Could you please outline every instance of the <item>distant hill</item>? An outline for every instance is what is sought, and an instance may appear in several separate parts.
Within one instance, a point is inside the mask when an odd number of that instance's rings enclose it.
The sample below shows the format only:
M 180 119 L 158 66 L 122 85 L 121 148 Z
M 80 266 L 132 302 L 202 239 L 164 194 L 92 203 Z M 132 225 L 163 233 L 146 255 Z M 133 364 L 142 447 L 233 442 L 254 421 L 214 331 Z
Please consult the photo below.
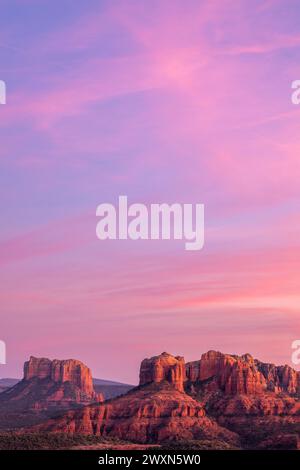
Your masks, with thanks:
M 104 397 L 105 400 L 117 397 L 118 396 L 125 394 L 134 387 L 134 385 L 126 384 L 125 384 L 118 382 L 108 380 L 100 379 L 93 379 L 93 381 L 94 387 L 97 393 L 102 393 Z
M 17 384 L 20 380 L 19 379 L 11 378 L 4 378 L 0 379 L 0 393 L 5 390 L 5 389 L 10 388 Z
M 94 388 L 97 393 L 102 393 L 105 399 L 110 399 L 128 392 L 130 389 L 134 388 L 134 385 L 126 384 L 115 381 L 106 380 L 102 379 L 97 379 L 93 379 Z M 0 381 L 0 393 L 7 389 L 12 387 L 18 383 L 21 379 L 11 378 L 2 378 Z
M 115 381 L 101 379 L 93 378 L 93 381 L 94 385 L 99 385 L 112 386 L 119 386 L 130 387 L 132 388 L 136 386 L 136 385 L 127 384 Z

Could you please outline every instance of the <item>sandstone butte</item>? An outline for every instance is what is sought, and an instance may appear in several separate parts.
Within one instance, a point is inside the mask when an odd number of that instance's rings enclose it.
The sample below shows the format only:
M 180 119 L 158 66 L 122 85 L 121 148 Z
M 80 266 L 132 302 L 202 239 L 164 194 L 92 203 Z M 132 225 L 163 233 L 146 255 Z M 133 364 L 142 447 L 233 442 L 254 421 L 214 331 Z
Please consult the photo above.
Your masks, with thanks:
M 172 384 L 173 384 L 174 388 L 180 391 L 184 391 L 185 371 L 185 365 L 184 358 L 179 356 L 175 357 L 165 352 L 160 355 L 153 357 L 150 359 L 144 359 L 141 364 L 140 371 L 140 385 L 144 385 L 152 382 L 159 383 L 165 380 Z
M 52 360 L 45 358 L 38 358 L 31 356 L 29 360 L 24 365 L 24 376 L 22 380 L 13 387 L 4 392 L 0 396 L 0 408 L 11 406 L 15 410 L 21 409 L 27 410 L 31 409 L 64 408 L 73 405 L 80 405 L 103 401 L 103 396 L 94 391 L 91 372 L 89 368 L 81 362 L 73 359 L 65 360 Z
M 199 360 L 185 364 L 182 357 L 175 357 L 165 352 L 158 356 L 143 360 L 141 364 L 139 386 L 122 396 L 103 403 L 86 406 L 78 410 L 72 410 L 37 427 L 41 431 L 93 434 L 114 437 L 140 443 L 158 443 L 177 440 L 202 440 L 212 442 L 221 448 L 274 448 L 282 446 L 294 448 L 299 447 L 300 419 L 300 373 L 287 366 L 276 366 L 272 364 L 266 364 L 252 358 L 250 354 L 239 356 L 210 351 L 201 356 Z

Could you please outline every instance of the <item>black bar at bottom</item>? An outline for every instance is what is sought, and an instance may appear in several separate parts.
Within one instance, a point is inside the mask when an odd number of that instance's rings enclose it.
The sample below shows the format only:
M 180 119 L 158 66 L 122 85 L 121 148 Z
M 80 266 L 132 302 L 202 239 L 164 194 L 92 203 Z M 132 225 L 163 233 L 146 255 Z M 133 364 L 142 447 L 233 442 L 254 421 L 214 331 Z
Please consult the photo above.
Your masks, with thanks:
M 165 465 L 190 467 L 195 465 L 201 468 L 212 468 L 211 465 L 218 465 L 221 470 L 227 465 L 237 468 L 260 465 L 264 465 L 265 468 L 292 465 L 300 465 L 300 451 L 168 451 L 156 449 L 156 450 L 134 451 L 127 450 L 123 451 L 109 450 L 95 450 L 85 451 L 79 450 L 67 451 L 63 450 L 53 451 L 28 451 L 0 451 L 0 468 L 4 468 L 4 464 L 23 466 L 30 466 L 32 468 L 40 468 L 45 464 L 49 467 L 59 465 L 66 465 L 69 469 L 70 467 L 81 468 L 104 468 L 112 467 L 133 469 L 148 465 L 159 467 Z

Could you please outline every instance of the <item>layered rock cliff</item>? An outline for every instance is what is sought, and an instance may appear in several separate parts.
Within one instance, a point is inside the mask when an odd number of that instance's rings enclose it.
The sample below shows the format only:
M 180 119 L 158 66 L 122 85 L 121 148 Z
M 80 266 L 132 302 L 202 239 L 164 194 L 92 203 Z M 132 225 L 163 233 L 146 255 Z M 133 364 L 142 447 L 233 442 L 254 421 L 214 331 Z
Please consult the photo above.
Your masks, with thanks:
M 90 369 L 80 361 L 72 359 L 66 360 L 50 360 L 46 358 L 38 358 L 31 356 L 29 361 L 24 363 L 24 380 L 27 381 L 33 379 L 48 379 L 54 383 L 59 384 L 63 384 L 67 382 L 78 388 L 81 397 L 86 397 L 87 400 L 95 400 L 99 399 L 94 390 L 92 377 Z
M 163 352 L 162 354 L 153 357 L 149 359 L 144 359 L 141 364 L 140 371 L 140 385 L 144 385 L 152 382 L 157 383 L 161 382 L 166 381 L 174 386 L 174 388 L 180 391 L 184 391 L 185 369 L 185 365 L 184 358 L 179 356 L 174 357 L 170 354 Z
M 203 401 L 207 413 L 214 416 L 218 424 L 239 434 L 243 448 L 277 448 L 283 446 L 297 449 L 300 425 L 300 373 L 287 366 L 277 366 L 256 360 L 249 354 L 240 356 L 225 354 L 215 351 L 209 351 L 201 356 L 200 360 L 192 362 L 186 364 L 186 375 L 185 390 L 192 396 Z
M 276 366 L 272 364 L 266 364 L 254 359 L 249 353 L 242 356 L 230 355 L 215 351 L 209 351 L 201 356 L 199 361 L 190 362 L 186 364 L 186 384 L 194 386 L 210 391 L 220 391 L 228 395 L 242 394 L 249 395 L 255 395 L 270 391 L 277 393 L 284 392 L 294 395 L 300 392 L 300 373 L 287 366 Z
M 158 443 L 177 440 L 218 440 L 230 447 L 235 447 L 239 445 L 239 438 L 237 434 L 222 427 L 206 415 L 203 405 L 165 381 L 158 383 L 149 384 L 134 389 L 125 395 L 104 404 L 88 406 L 76 411 L 71 411 L 59 418 L 51 420 L 35 429 L 41 432 L 59 432 L 87 434 L 93 434 L 104 437 L 112 437 L 139 443 Z
M 103 401 L 102 394 L 97 394 L 94 390 L 91 372 L 89 368 L 81 362 L 77 360 L 50 360 L 46 358 L 40 358 L 30 357 L 29 361 L 25 362 L 24 367 L 24 378 L 14 386 L 0 395 L 0 407 L 13 408 L 13 410 L 27 411 L 31 409 L 36 410 L 45 410 L 51 408 L 64 408 L 76 405 L 86 404 Z
M 140 385 L 124 395 L 103 403 L 92 404 L 76 409 L 70 409 L 59 417 L 47 421 L 37 427 L 29 428 L 35 431 L 93 434 L 105 437 L 113 437 L 140 443 L 158 443 L 177 440 L 202 441 L 211 448 L 280 448 L 297 448 L 299 441 L 300 418 L 299 381 L 300 373 L 287 366 L 277 366 L 256 360 L 249 354 L 241 356 L 226 354 L 215 351 L 209 351 L 201 356 L 200 360 L 185 364 L 184 358 L 164 353 L 142 361 L 140 369 Z M 53 399 L 59 404 L 65 395 L 69 399 L 72 394 L 76 404 L 78 389 L 81 405 L 87 399 L 93 401 L 95 396 L 92 388 L 88 369 L 78 361 L 50 361 L 46 359 L 31 358 L 29 362 L 25 364 L 23 384 L 24 390 L 13 387 L 11 399 L 22 396 L 28 398 L 40 408 Z
M 276 366 L 273 364 L 269 364 L 261 362 L 262 361 L 255 360 L 255 364 L 257 368 L 263 375 L 266 381 L 267 386 L 267 390 L 277 393 L 285 392 L 292 395 L 300 395 L 300 372 L 296 371 L 292 368 L 287 365 L 281 366 Z

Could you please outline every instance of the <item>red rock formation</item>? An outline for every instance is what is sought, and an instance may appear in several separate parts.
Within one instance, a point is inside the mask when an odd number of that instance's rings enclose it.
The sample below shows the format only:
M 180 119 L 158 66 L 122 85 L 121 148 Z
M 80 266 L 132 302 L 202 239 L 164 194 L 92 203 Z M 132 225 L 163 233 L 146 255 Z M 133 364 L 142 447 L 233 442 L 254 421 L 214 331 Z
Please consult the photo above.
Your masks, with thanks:
M 184 389 L 183 385 L 185 378 L 185 365 L 184 358 L 179 356 L 175 357 L 165 352 L 164 351 L 161 355 L 153 357 L 149 359 L 144 359 L 141 364 L 140 371 L 140 385 L 148 384 L 152 382 L 157 383 L 164 381 L 166 381 L 173 385 L 176 390 L 183 391 Z
M 273 365 L 254 360 L 250 354 L 246 354 L 242 356 L 229 355 L 214 351 L 210 351 L 202 355 L 200 361 L 191 362 L 186 364 L 186 372 L 187 382 L 196 383 L 207 382 L 206 389 L 213 391 L 220 390 L 229 395 L 240 394 L 253 395 L 262 393 L 266 391 L 273 391 L 278 392 L 285 391 L 292 394 L 297 393 L 300 388 L 300 374 L 287 366 L 283 366 L 277 367 Z
M 33 378 L 37 378 L 41 379 L 48 378 L 51 376 L 51 367 L 52 361 L 46 358 L 36 358 L 32 356 L 31 356 L 29 361 L 25 362 L 24 365 L 24 380 L 29 380 Z
M 221 427 L 213 420 L 206 416 L 202 404 L 193 399 L 189 396 L 177 390 L 174 386 L 162 382 L 158 384 L 151 384 L 134 390 L 123 396 L 104 404 L 88 406 L 76 411 L 71 411 L 60 418 L 51 420 L 37 428 L 39 432 L 59 432 L 89 434 L 94 434 L 105 437 L 114 437 L 140 443 L 152 443 L 186 439 L 204 439 L 211 440 L 216 439 L 226 442 L 232 446 L 238 445 L 239 439 L 236 434 Z
M 60 383 L 69 382 L 80 389 L 80 392 L 88 398 L 93 399 L 97 398 L 94 391 L 91 372 L 90 369 L 81 362 L 77 360 L 69 359 L 71 360 L 58 360 L 56 359 L 52 361 L 46 358 L 36 358 L 31 356 L 29 361 L 24 363 L 24 380 L 29 380 L 33 378 L 43 379 L 47 378 L 56 383 Z
M 277 393 L 284 392 L 291 394 L 299 394 L 300 390 L 300 372 L 296 371 L 287 365 L 281 366 L 276 366 L 272 364 L 263 363 L 257 360 L 256 359 L 255 364 L 258 370 L 263 374 L 265 378 L 267 383 L 267 387 L 269 391 L 273 391 Z
M 208 351 L 199 361 L 191 362 L 185 365 L 183 357 L 175 357 L 166 353 L 142 361 L 140 372 L 140 386 L 122 396 L 105 403 L 89 405 L 76 410 L 69 411 L 61 416 L 39 426 L 35 430 L 43 431 L 94 434 L 106 437 L 114 437 L 141 443 L 158 443 L 170 440 L 205 440 L 213 447 L 225 448 L 243 445 L 247 448 L 270 448 L 295 448 L 299 445 L 295 435 L 299 434 L 300 418 L 300 405 L 299 394 L 300 374 L 289 367 L 263 363 L 253 359 L 251 355 L 236 356 L 213 351 Z M 38 406 L 43 406 L 43 395 L 49 400 L 49 389 L 58 402 L 63 401 L 67 384 L 72 384 L 72 390 L 80 390 L 78 383 L 88 392 L 89 373 L 83 373 L 82 367 L 78 367 L 78 362 L 39 360 L 32 358 L 25 366 L 25 378 L 22 382 L 28 396 L 35 399 Z M 40 390 L 44 383 L 48 392 L 35 397 L 37 382 Z
M 266 364 L 254 359 L 248 354 L 241 356 L 229 355 L 214 351 L 210 351 L 201 357 L 199 361 L 191 362 L 186 365 L 186 377 L 185 388 L 193 396 L 201 396 L 208 414 L 212 414 L 219 424 L 238 433 L 245 443 L 250 441 L 252 448 L 280 448 L 294 448 L 296 440 L 291 438 L 293 433 L 297 433 L 300 425 L 300 404 L 299 400 L 300 380 L 300 373 L 287 366 L 276 366 L 272 364 Z M 282 432 L 288 433 L 286 437 L 281 438 L 279 443 L 277 437 Z
M 209 400 L 210 410 L 213 410 L 215 416 L 230 417 L 250 417 L 273 416 L 300 416 L 300 402 L 296 399 L 287 395 L 279 395 L 269 392 L 257 395 L 236 395 L 232 396 L 225 395 L 221 396 L 218 394 L 211 396 Z
M 41 410 L 45 410 L 54 407 L 68 407 L 73 405 L 86 404 L 103 401 L 103 395 L 95 393 L 93 385 L 92 378 L 90 369 L 81 362 L 77 360 L 50 360 L 46 358 L 40 358 L 30 357 L 30 360 L 24 364 L 24 378 L 13 387 L 1 394 L 0 401 L 0 407 L 11 407 L 16 410 L 27 411 L 30 409 Z

